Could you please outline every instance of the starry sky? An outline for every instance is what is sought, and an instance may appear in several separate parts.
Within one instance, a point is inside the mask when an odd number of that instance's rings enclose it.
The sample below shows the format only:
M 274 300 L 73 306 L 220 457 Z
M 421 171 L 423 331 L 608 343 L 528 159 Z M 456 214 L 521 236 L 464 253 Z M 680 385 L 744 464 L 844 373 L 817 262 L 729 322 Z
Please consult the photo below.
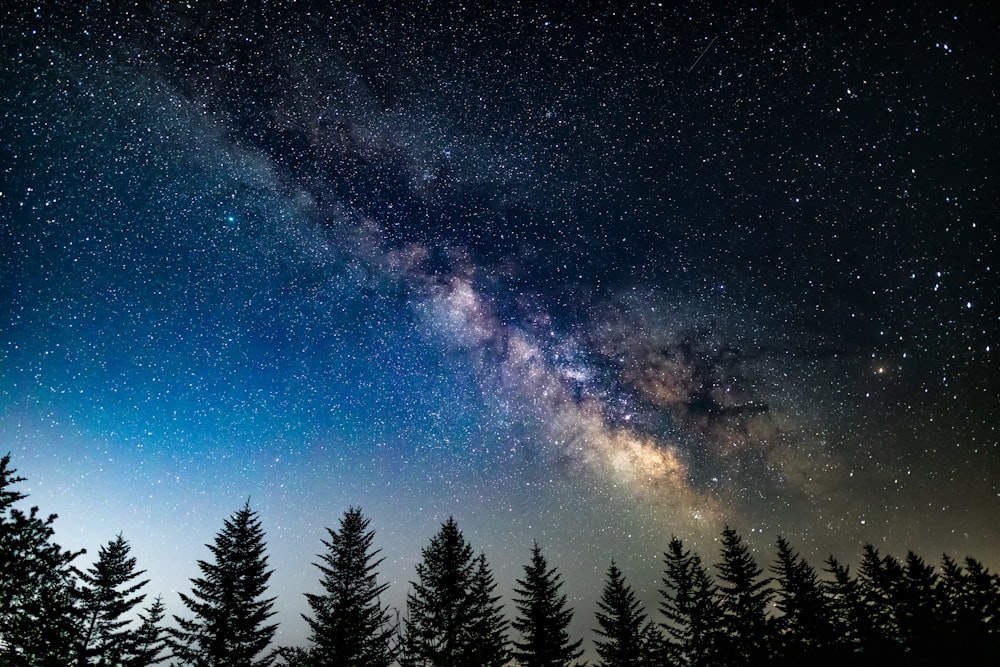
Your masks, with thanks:
M 267 532 L 283 644 L 303 641 L 304 592 L 317 589 L 320 540 L 351 504 L 371 517 L 391 604 L 401 607 L 421 549 L 450 515 L 476 549 L 484 550 L 506 595 L 536 540 L 561 572 L 577 615 L 571 630 L 588 638 L 604 572 L 614 557 L 648 606 L 656 604 L 663 549 L 675 533 L 714 563 L 722 526 L 736 526 L 767 564 L 779 532 L 817 565 L 830 553 L 852 562 L 866 541 L 892 554 L 971 555 L 1000 567 L 1000 318 L 997 254 L 998 166 L 997 10 L 984 3 L 911 3 L 895 10 L 843 2 L 805 3 L 523 3 L 267 2 L 3 3 L 0 31 L 0 450 L 10 451 L 34 503 L 58 515 L 58 541 L 92 552 L 121 531 L 172 614 L 221 522 L 249 498 Z

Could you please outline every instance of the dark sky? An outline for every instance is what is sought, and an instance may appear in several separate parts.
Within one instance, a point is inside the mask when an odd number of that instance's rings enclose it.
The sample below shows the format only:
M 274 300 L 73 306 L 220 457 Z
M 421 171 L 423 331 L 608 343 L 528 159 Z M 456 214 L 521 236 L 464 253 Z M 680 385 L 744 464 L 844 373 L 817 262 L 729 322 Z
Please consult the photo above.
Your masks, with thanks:
M 767 564 L 779 532 L 817 564 L 831 552 L 851 562 L 866 541 L 892 554 L 972 555 L 1000 567 L 1000 395 L 997 257 L 998 165 L 997 11 L 981 3 L 858 9 L 851 3 L 660 3 L 551 5 L 513 2 L 489 11 L 450 3 L 160 2 L 127 9 L 102 3 L 11 2 L 0 13 L 0 449 L 11 451 L 35 503 L 60 515 L 56 534 L 66 546 L 91 550 L 122 532 L 174 614 L 207 542 L 248 496 L 265 521 L 286 644 L 302 641 L 304 593 L 317 587 L 320 539 L 351 504 L 373 519 L 394 605 L 401 605 L 421 549 L 450 514 L 491 562 L 506 595 L 536 539 L 563 574 L 577 614 L 574 632 L 588 634 L 604 571 L 614 557 L 652 610 L 664 547 L 675 533 L 715 562 L 717 534 L 727 522 L 743 533 Z

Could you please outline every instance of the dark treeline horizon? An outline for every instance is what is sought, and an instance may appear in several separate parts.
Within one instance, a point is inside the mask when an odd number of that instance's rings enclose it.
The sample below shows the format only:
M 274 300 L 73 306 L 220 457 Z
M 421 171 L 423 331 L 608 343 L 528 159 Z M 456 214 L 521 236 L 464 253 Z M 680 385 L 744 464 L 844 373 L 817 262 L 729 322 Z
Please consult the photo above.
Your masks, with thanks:
M 73 562 L 86 551 L 66 551 L 54 541 L 53 516 L 17 507 L 28 496 L 13 488 L 21 482 L 7 455 L 0 459 L 0 663 L 13 666 L 55 665 L 145 667 L 151 665 L 425 667 L 567 667 L 579 665 L 587 647 L 593 646 L 598 667 L 655 667 L 727 665 L 893 665 L 994 664 L 1000 653 L 1000 577 L 970 555 L 960 561 L 945 554 L 936 567 L 910 550 L 901 560 L 865 543 L 855 570 L 831 555 L 818 567 L 806 561 L 782 535 L 775 539 L 773 560 L 759 564 L 738 531 L 728 526 L 722 531 L 719 550 L 711 564 L 673 535 L 665 547 L 657 608 L 645 609 L 614 558 L 607 567 L 590 637 L 574 637 L 567 631 L 575 613 L 562 590 L 562 574 L 534 542 L 509 600 L 500 597 L 486 552 L 476 552 L 451 516 L 423 549 L 402 610 L 381 602 L 390 585 L 380 580 L 375 533 L 360 507 L 348 507 L 335 528 L 327 527 L 315 565 L 322 592 L 305 594 L 309 637 L 299 646 L 274 646 L 277 632 L 264 528 L 249 501 L 224 521 L 188 590 L 178 594 L 184 613 L 167 616 L 166 601 L 142 592 L 149 582 L 121 533 L 100 547 L 93 565 L 82 571 Z

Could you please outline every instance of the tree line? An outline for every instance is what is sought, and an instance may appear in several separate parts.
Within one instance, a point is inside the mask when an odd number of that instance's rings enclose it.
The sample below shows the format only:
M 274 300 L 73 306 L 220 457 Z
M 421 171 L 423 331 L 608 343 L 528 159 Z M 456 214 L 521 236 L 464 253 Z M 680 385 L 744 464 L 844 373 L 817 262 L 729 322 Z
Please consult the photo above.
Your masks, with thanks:
M 568 635 L 573 612 L 562 589 L 562 576 L 535 543 L 512 592 L 514 618 L 508 621 L 486 554 L 476 552 L 451 517 L 423 549 L 402 615 L 381 602 L 388 585 L 377 578 L 381 561 L 369 520 L 357 507 L 346 510 L 335 529 L 327 528 L 317 563 L 322 592 L 306 594 L 309 635 L 306 646 L 274 648 L 273 597 L 268 597 L 269 568 L 263 525 L 248 503 L 225 520 L 187 593 L 178 594 L 186 612 L 167 622 L 165 604 L 159 596 L 144 607 L 146 579 L 121 534 L 100 547 L 95 563 L 84 571 L 72 565 L 81 552 L 67 551 L 54 542 L 53 516 L 14 507 L 27 497 L 13 488 L 21 479 L 6 455 L 0 461 L 0 663 L 13 666 L 144 667 L 160 664 L 199 667 L 392 667 L 569 667 L 579 665 L 584 640 Z M 773 561 L 762 568 L 736 530 L 725 528 L 714 572 L 675 536 L 663 554 L 663 575 L 655 619 L 644 608 L 614 560 L 609 565 L 593 623 L 598 667 L 654 667 L 732 665 L 893 665 L 993 664 L 1000 654 L 1000 578 L 972 557 L 959 562 L 946 555 L 936 569 L 911 551 L 902 561 L 866 544 L 856 573 L 831 555 L 818 572 L 782 536 L 777 539 Z

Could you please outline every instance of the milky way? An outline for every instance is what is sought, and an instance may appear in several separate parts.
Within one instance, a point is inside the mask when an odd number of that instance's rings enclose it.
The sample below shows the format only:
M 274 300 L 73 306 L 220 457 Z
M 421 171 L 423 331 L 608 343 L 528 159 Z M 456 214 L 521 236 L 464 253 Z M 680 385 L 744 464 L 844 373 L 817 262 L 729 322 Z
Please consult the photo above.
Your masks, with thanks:
M 850 562 L 867 540 L 892 553 L 972 555 L 1000 566 L 1000 466 L 995 257 L 997 193 L 995 14 L 987 10 L 736 7 L 679 4 L 541 9 L 528 3 L 486 12 L 439 2 L 426 6 L 218 3 L 123 11 L 15 3 L 3 9 L 0 382 L 0 439 L 42 510 L 60 513 L 57 536 L 68 546 L 92 551 L 121 531 L 172 609 L 222 520 L 249 497 L 268 531 L 285 644 L 302 640 L 303 593 L 318 585 L 313 561 L 324 532 L 353 503 L 372 516 L 394 605 L 400 606 L 421 548 L 450 514 L 491 561 L 506 592 L 536 539 L 563 573 L 577 612 L 576 634 L 588 634 L 603 571 L 614 557 L 649 605 L 655 604 L 662 550 L 675 533 L 715 560 L 714 538 L 726 523 L 743 532 L 765 560 L 779 532 L 816 562 L 831 552 Z

